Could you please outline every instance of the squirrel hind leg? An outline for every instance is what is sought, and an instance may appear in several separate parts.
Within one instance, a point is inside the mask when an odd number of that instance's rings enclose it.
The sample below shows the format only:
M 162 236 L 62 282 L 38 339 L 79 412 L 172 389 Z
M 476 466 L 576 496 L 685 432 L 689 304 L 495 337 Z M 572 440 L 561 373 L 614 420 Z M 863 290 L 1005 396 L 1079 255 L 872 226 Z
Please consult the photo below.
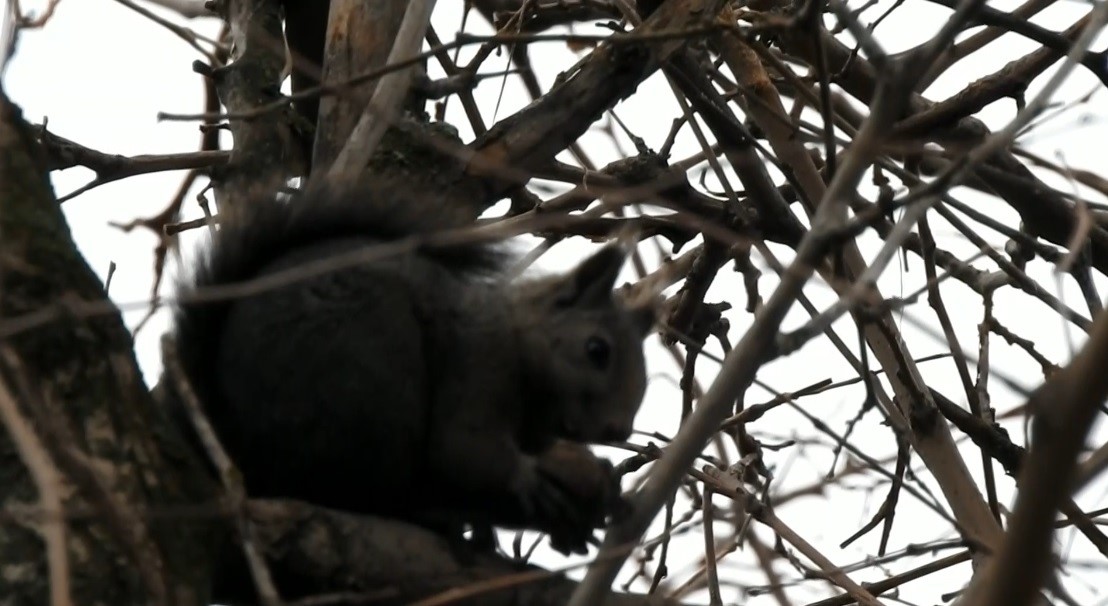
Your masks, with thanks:
M 402 513 L 420 496 L 412 491 L 412 478 L 418 477 L 427 437 L 428 391 L 420 322 L 402 285 L 386 276 L 341 272 L 308 279 L 237 301 L 230 310 L 221 339 L 220 362 L 223 402 L 233 413 L 224 416 L 238 440 L 233 449 L 249 489 L 258 496 L 290 497 L 349 511 L 384 514 Z M 318 258 L 318 251 L 306 251 L 307 258 Z M 283 269 L 301 259 L 289 259 Z

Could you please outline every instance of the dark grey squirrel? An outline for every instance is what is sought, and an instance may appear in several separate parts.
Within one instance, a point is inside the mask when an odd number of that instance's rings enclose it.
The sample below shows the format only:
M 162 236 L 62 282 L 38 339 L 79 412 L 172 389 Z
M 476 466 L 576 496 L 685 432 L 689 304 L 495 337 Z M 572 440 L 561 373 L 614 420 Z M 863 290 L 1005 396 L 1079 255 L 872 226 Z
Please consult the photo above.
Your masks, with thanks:
M 618 501 L 618 484 L 609 465 L 582 445 L 628 438 L 646 386 L 642 344 L 654 321 L 653 306 L 625 303 L 612 289 L 628 252 L 625 246 L 608 244 L 567 274 L 513 281 L 505 275 L 514 258 L 503 246 L 471 242 L 447 246 L 415 246 L 374 255 L 383 245 L 414 236 L 433 243 L 433 233 L 456 225 L 440 194 L 414 193 L 412 187 L 391 180 L 340 186 L 309 186 L 290 200 L 259 199 L 226 219 L 179 283 L 173 328 L 182 367 L 227 452 L 241 470 L 249 496 L 295 498 L 331 508 L 382 515 L 445 528 L 501 526 L 545 530 L 558 551 L 581 553 Z M 268 284 L 233 296 L 204 299 L 206 292 L 258 279 Z

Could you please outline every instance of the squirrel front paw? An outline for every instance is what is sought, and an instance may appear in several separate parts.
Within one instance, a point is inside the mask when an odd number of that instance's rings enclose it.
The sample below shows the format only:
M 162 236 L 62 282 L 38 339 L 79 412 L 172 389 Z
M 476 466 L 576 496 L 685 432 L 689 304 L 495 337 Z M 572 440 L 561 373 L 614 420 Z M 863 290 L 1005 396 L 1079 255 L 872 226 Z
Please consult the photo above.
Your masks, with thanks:
M 593 530 L 604 526 L 606 519 L 626 509 L 626 503 L 621 499 L 619 482 L 610 463 L 593 455 L 591 451 L 582 445 L 566 441 L 558 441 L 538 458 L 537 465 L 541 474 L 554 480 L 571 501 L 574 512 L 574 519 L 556 519 L 546 520 L 539 526 L 550 535 L 551 547 L 564 554 L 573 553 L 585 554 L 589 543 L 594 543 Z
M 610 463 L 597 457 L 583 445 L 560 440 L 537 457 L 524 457 L 518 470 L 514 491 L 522 508 L 524 526 L 541 530 L 549 534 L 551 546 L 562 554 L 585 554 L 590 543 L 596 544 L 593 531 L 604 526 L 608 517 L 616 517 L 628 507 L 621 497 L 619 482 Z
M 541 530 L 565 536 L 565 540 L 560 540 L 558 550 L 563 553 L 585 553 L 588 540 L 591 536 L 592 526 L 587 508 L 582 507 L 574 493 L 557 474 L 552 474 L 551 464 L 539 458 L 524 456 L 517 472 L 513 491 L 522 510 L 523 519 L 519 521 L 522 526 Z

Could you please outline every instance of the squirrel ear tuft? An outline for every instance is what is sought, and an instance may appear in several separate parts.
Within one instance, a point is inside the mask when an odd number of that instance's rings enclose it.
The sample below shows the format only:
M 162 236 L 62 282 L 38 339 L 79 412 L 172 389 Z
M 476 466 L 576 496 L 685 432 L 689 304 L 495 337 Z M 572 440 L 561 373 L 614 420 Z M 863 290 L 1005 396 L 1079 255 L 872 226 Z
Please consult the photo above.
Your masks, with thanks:
M 659 314 L 664 302 L 664 297 L 659 293 L 646 292 L 629 284 L 615 291 L 616 303 L 622 308 L 622 312 L 638 335 L 644 339 L 654 328 L 659 319 Z
M 650 334 L 654 327 L 657 319 L 657 311 L 655 303 L 653 302 L 633 306 L 628 309 L 633 325 L 638 332 L 644 338 Z
M 631 249 L 623 241 L 606 246 L 589 257 L 568 274 L 562 277 L 558 286 L 557 303 L 561 306 L 598 306 L 611 304 L 614 285 Z

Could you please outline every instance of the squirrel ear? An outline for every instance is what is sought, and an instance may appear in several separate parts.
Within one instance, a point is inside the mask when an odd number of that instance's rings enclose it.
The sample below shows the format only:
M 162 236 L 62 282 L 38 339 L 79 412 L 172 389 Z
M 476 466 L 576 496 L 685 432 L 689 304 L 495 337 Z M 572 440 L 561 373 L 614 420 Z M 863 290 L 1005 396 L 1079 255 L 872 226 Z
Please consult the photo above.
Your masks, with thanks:
M 645 338 L 653 330 L 658 319 L 658 314 L 665 299 L 658 293 L 645 293 L 637 290 L 630 285 L 626 285 L 615 291 L 615 297 L 625 316 L 633 329 L 640 337 Z
M 598 251 L 561 279 L 557 291 L 556 303 L 560 306 L 578 305 L 583 306 L 611 304 L 612 293 L 616 280 L 631 249 L 622 242 L 616 244 L 608 245 Z
M 655 305 L 648 303 L 646 304 L 640 304 L 629 308 L 629 312 L 632 320 L 632 324 L 644 338 L 649 335 L 654 327 L 657 318 Z

